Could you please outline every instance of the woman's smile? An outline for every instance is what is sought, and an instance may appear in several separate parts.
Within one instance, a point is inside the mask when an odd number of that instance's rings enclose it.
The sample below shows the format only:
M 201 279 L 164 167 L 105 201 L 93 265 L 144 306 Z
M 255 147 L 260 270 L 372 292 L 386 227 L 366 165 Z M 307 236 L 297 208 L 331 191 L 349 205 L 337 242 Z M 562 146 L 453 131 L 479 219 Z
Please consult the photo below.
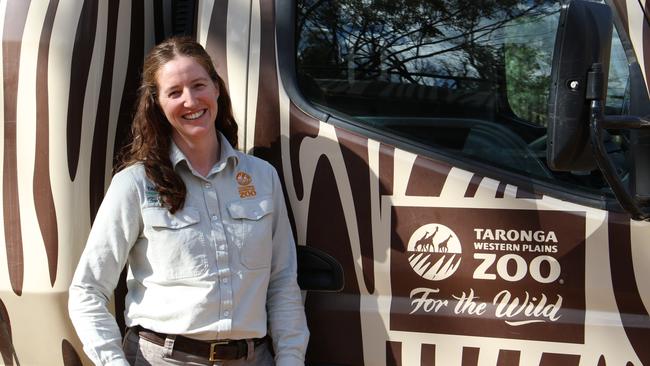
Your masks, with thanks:
M 157 74 L 158 94 L 158 102 L 166 118 L 173 128 L 172 137 L 177 143 L 193 145 L 216 137 L 215 121 L 217 116 L 219 91 L 216 85 L 202 65 L 190 57 L 178 56 L 161 67 Z
M 202 110 L 196 112 L 190 113 L 185 115 L 184 118 L 190 120 L 194 120 L 199 118 L 204 115 L 204 114 L 206 111 L 206 109 L 202 109 Z

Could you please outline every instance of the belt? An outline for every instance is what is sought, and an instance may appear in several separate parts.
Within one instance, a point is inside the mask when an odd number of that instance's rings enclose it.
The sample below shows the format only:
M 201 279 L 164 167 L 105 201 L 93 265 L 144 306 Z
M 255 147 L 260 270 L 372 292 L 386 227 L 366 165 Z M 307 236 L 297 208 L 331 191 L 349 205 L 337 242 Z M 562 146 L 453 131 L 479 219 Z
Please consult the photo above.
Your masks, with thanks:
M 225 360 L 235 360 L 243 358 L 248 355 L 248 344 L 247 340 L 228 340 L 202 341 L 176 335 L 172 349 L 206 358 L 210 361 Z M 132 328 L 141 338 L 160 346 L 164 346 L 168 335 L 152 331 L 144 328 L 138 325 Z M 255 338 L 250 340 L 255 347 L 266 343 L 268 336 L 261 338 Z

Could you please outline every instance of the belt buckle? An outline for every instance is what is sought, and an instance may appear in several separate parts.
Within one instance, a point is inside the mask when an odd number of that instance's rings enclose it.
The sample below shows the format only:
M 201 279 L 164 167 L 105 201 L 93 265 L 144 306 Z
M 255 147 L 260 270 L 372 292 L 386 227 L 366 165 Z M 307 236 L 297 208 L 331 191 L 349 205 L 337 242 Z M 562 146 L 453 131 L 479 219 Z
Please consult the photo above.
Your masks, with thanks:
M 217 357 L 216 347 L 220 345 L 230 344 L 229 343 L 229 341 L 218 341 L 220 342 L 211 343 L 210 346 L 210 350 L 209 361 L 213 362 L 219 360 Z

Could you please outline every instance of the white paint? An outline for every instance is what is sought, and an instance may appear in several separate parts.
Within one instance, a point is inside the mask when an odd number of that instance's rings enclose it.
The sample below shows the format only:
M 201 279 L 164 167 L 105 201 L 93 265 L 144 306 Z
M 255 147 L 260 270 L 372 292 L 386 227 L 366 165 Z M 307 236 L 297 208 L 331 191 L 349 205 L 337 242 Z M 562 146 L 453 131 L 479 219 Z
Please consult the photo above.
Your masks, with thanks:
M 648 75 L 646 75 L 646 70 L 644 66 L 646 62 L 650 61 L 650 60 L 645 60 L 643 36 L 643 30 L 644 26 L 648 26 L 644 17 L 644 13 L 638 0 L 627 0 L 626 4 L 628 21 L 629 36 L 634 48 L 635 54 L 640 66 L 640 68 L 646 82 L 646 87 L 648 87 Z
M 21 47 L 17 108 L 17 160 L 18 196 L 20 203 L 20 213 L 24 254 L 24 273 L 23 292 L 20 297 L 12 296 L 3 298 L 9 312 L 14 336 L 13 345 L 22 364 L 47 364 L 53 359 L 61 359 L 61 340 L 73 333 L 68 318 L 64 317 L 68 282 L 58 279 L 53 288 L 50 283 L 48 263 L 34 206 L 33 185 L 35 152 L 36 112 L 36 76 L 39 42 L 48 5 L 48 2 L 32 2 L 26 20 Z M 33 344 L 37 344 L 49 352 L 33 352 Z M 46 332 L 34 332 L 33 329 L 46 329 Z M 65 253 L 60 249 L 60 257 Z
M 19 81 L 17 93 L 16 124 L 16 154 L 17 184 L 20 219 L 20 226 L 23 249 L 24 271 L 23 292 L 50 290 L 48 262 L 35 210 L 33 184 L 36 143 L 35 139 L 36 125 L 36 79 L 38 52 L 40 36 L 48 4 L 44 2 L 38 2 L 30 5 L 25 24 L 20 53 Z
M 210 20 L 212 12 L 214 5 L 214 0 L 198 0 L 197 32 L 197 36 L 199 43 L 205 47 L 207 40 L 209 30 Z
M 394 197 L 406 197 L 406 192 L 411 174 L 417 155 L 396 148 L 394 151 L 393 194 Z
M 504 192 L 504 198 L 508 197 L 509 198 L 516 198 L 517 191 L 517 187 L 509 184 L 507 184 L 505 189 Z
M 248 74 L 247 76 L 248 59 L 249 37 L 249 30 L 251 1 L 229 1 L 228 5 L 226 35 L 226 60 L 212 60 L 217 64 L 227 64 L 228 78 L 228 86 L 231 98 L 233 111 L 233 115 L 239 126 L 238 140 L 238 144 L 242 149 L 245 143 L 246 109 L 247 88 Z
M 592 360 L 591 365 L 596 364 L 600 354 L 606 350 L 605 355 L 608 364 L 626 364 L 628 360 L 636 364 L 640 364 L 636 357 L 629 360 L 629 355 L 634 355 L 634 351 L 628 341 L 622 325 L 615 298 L 611 274 L 611 264 L 609 260 L 609 248 L 607 212 L 592 210 L 586 221 L 585 270 L 585 297 L 587 308 L 585 314 L 585 349 L 580 352 L 586 354 L 581 363 L 587 366 L 590 356 Z M 616 347 L 612 347 L 612 338 L 617 340 Z
M 452 167 L 447 176 L 442 190 L 440 194 L 441 197 L 449 197 L 455 199 L 463 198 L 471 180 L 473 176 L 473 173 L 460 169 Z
M 363 342 L 373 342 L 382 334 L 386 334 L 390 321 L 388 313 L 382 310 L 390 307 L 391 296 L 382 296 L 378 294 L 389 294 L 391 290 L 390 263 L 388 259 L 390 255 L 390 213 L 391 205 L 388 196 L 380 196 L 380 169 L 379 165 L 380 149 L 380 142 L 368 139 L 368 155 L 370 174 L 370 193 L 372 242 L 374 257 L 374 273 L 369 274 L 374 278 L 375 291 L 368 291 L 368 295 L 360 297 L 360 307 L 364 310 L 361 315 L 362 323 Z M 363 354 L 367 365 L 380 365 L 385 363 L 385 356 L 380 352 L 375 352 L 371 354 Z M 372 343 L 363 348 L 368 349 Z
M 105 192 L 110 183 L 112 176 L 113 159 L 116 136 L 116 131 L 126 78 L 126 73 L 128 66 L 130 42 L 131 12 L 131 2 L 127 0 L 120 1 L 118 12 L 118 16 L 116 33 L 113 70 L 113 76 L 111 90 L 111 97 L 109 122 L 108 126 L 104 190 Z
M 499 186 L 500 182 L 496 180 L 490 178 L 484 177 L 479 184 L 479 185 L 473 198 L 480 199 L 490 199 L 495 197 Z
M 89 225 L 86 213 L 88 209 L 87 196 L 77 190 L 77 185 L 71 181 L 68 168 L 67 145 L 67 126 L 72 54 L 74 43 L 69 41 L 75 38 L 76 29 L 83 4 L 78 2 L 59 2 L 53 26 L 50 45 L 48 65 L 48 92 L 49 122 L 50 180 L 56 214 L 59 248 L 59 258 L 57 278 L 57 283 L 69 284 L 71 278 L 88 233 Z
M 250 36 L 248 66 L 248 78 L 247 101 L 245 125 L 242 134 L 245 140 L 242 146 L 244 151 L 248 151 L 254 147 L 254 135 L 256 122 L 257 102 L 259 87 L 261 48 L 261 6 L 259 0 L 253 0 L 251 6 L 250 29 Z

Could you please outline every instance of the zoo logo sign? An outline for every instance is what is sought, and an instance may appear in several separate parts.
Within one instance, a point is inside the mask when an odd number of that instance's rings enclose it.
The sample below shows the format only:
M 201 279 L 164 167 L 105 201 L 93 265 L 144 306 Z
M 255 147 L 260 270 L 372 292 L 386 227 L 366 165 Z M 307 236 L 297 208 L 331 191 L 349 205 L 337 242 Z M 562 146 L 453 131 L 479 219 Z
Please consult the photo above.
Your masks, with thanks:
M 456 234 L 448 227 L 440 224 L 431 223 L 422 226 L 416 230 L 411 236 L 408 243 L 407 250 L 409 255 L 408 260 L 413 270 L 420 276 L 425 279 L 433 281 L 439 281 L 448 278 L 456 271 L 460 264 L 461 260 L 462 248 L 459 240 Z

